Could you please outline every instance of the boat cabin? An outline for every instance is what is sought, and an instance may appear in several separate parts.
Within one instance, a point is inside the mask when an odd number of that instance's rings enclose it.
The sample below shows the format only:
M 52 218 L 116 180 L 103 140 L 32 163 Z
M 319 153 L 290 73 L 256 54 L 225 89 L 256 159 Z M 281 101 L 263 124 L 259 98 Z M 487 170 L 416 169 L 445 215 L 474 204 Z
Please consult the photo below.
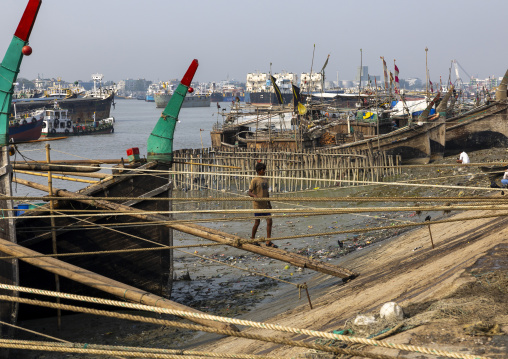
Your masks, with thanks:
M 53 108 L 55 109 L 46 110 L 45 113 L 43 125 L 43 132 L 50 133 L 56 133 L 58 132 L 63 133 L 70 132 L 72 126 L 72 122 L 68 116 L 68 110 L 59 108 Z

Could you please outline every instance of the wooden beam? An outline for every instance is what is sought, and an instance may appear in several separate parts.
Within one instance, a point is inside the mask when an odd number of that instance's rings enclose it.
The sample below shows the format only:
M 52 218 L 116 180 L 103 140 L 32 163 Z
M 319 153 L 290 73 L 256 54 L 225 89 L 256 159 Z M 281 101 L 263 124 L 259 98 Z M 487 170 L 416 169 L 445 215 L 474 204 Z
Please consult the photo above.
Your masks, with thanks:
M 194 309 L 142 290 L 111 279 L 90 271 L 50 257 L 41 257 L 39 258 L 21 258 L 20 260 L 40 268 L 110 294 L 122 299 L 136 303 L 158 307 L 204 314 L 204 313 Z M 0 239 L 0 251 L 8 254 L 12 256 L 35 256 L 42 254 L 29 249 L 1 238 Z M 238 330 L 234 325 L 196 318 L 190 317 L 183 318 L 211 327 L 229 330 Z
M 89 204 L 96 207 L 109 210 L 126 213 L 131 216 L 143 220 L 165 222 L 165 226 L 175 229 L 182 232 L 255 253 L 286 262 L 299 267 L 310 269 L 344 279 L 352 279 L 359 275 L 345 268 L 314 260 L 297 254 L 274 248 L 261 246 L 257 246 L 252 244 L 240 244 L 242 237 L 194 224 L 179 224 L 171 223 L 165 216 L 150 214 L 144 214 L 141 210 L 112 202 L 103 200 L 98 200 L 91 197 L 88 199 L 75 199 L 79 202 Z M 15 177 L 12 181 L 44 191 L 47 191 L 47 186 L 28 181 Z M 53 195 L 69 198 L 84 197 L 82 195 L 59 189 L 54 188 Z
M 54 161 L 51 163 L 56 164 L 118 164 L 122 162 L 122 159 L 106 159 L 102 160 L 62 160 Z M 11 163 L 16 164 L 43 164 L 47 162 L 43 161 L 14 161 Z
M 101 173 L 96 173 L 76 172 L 65 172 L 57 171 L 53 171 L 52 170 L 53 174 L 58 174 L 74 176 L 81 177 L 97 178 L 102 179 L 109 177 L 111 177 L 111 174 Z
M 52 178 L 70 181 L 86 183 L 90 183 L 94 184 L 98 182 L 99 181 L 93 180 L 88 180 L 72 178 L 72 177 L 53 175 L 52 173 Z M 18 170 L 14 170 L 15 173 L 19 173 L 37 176 L 47 177 L 50 175 L 47 173 L 43 173 L 28 171 Z
M 95 164 L 90 166 L 85 167 L 77 166 L 64 165 L 50 164 L 51 165 L 45 164 L 34 163 L 30 164 L 16 163 L 12 165 L 15 170 L 39 171 L 70 172 L 96 172 L 101 170 L 100 166 Z

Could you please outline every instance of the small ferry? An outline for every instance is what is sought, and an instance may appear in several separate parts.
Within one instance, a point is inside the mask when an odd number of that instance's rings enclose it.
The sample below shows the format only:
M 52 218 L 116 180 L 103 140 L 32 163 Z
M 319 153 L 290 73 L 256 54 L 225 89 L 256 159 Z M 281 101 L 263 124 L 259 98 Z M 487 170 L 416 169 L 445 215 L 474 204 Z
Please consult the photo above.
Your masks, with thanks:
M 114 132 L 114 123 L 115 121 L 113 117 L 97 120 L 94 113 L 92 121 L 78 122 L 73 122 L 68 115 L 68 110 L 60 108 L 56 102 L 53 109 L 45 110 L 41 136 L 42 138 L 53 137 L 73 136 L 88 135 L 109 134 Z

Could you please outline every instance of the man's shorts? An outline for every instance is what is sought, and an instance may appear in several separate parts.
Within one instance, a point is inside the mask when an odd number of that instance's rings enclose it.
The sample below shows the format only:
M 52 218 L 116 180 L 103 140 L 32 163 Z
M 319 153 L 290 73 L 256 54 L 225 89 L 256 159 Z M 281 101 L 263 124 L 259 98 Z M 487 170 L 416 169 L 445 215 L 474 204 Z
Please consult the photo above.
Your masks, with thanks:
M 254 214 L 256 217 L 265 216 L 271 216 L 271 213 L 254 213 Z

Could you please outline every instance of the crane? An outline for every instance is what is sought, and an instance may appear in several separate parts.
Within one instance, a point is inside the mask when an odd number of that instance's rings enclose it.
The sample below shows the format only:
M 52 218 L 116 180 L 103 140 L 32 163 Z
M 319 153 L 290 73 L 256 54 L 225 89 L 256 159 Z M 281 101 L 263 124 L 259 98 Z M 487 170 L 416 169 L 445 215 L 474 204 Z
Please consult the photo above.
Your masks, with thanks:
M 463 82 L 460 76 L 459 72 L 459 68 L 468 76 L 468 80 L 471 80 L 472 78 L 467 72 L 460 64 L 457 60 L 452 60 L 452 64 L 455 70 L 456 78 L 457 76 L 457 82 Z

